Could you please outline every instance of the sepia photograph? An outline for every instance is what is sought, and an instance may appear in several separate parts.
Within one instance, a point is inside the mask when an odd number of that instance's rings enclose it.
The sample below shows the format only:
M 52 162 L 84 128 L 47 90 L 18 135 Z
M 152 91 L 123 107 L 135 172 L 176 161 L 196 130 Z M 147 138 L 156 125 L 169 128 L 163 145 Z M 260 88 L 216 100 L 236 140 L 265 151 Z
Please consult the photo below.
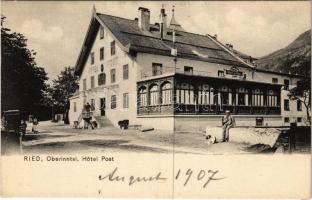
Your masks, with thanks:
M 74 196 L 82 193 L 88 196 L 125 197 L 182 198 L 281 197 L 295 198 L 310 195 L 311 117 L 311 6 L 309 1 L 151 1 L 3 1 L 1 8 L 1 155 L 3 163 L 0 173 L 4 177 L 2 193 L 11 196 Z M 94 175 L 98 181 L 125 182 L 126 176 L 118 175 L 120 168 L 135 168 L 135 172 L 146 169 L 166 169 L 168 178 L 163 171 L 147 177 L 130 178 L 125 192 L 118 193 L 116 188 L 107 193 L 102 189 L 96 189 L 95 195 L 90 191 L 89 182 L 76 193 L 72 186 L 65 192 L 66 187 L 60 188 L 59 192 L 46 191 L 36 178 L 36 190 L 27 189 L 26 184 L 33 178 L 25 171 L 41 168 L 41 175 L 55 167 L 56 176 L 49 174 L 54 183 L 65 173 L 71 178 L 61 181 L 78 184 L 86 176 L 96 171 L 104 163 L 116 164 L 106 173 Z M 284 173 L 293 175 L 281 178 L 285 184 L 292 180 L 297 186 L 283 195 L 281 187 L 275 191 L 265 190 L 269 185 L 261 189 L 257 186 L 273 179 L 272 173 L 276 173 L 277 179 Z M 256 178 L 244 182 L 235 177 L 236 182 L 221 173 L 222 166 L 227 175 L 232 169 L 243 172 L 246 165 L 248 173 L 260 178 L 258 184 L 246 184 L 256 182 Z M 153 181 L 165 189 L 151 189 L 142 193 L 128 191 L 130 186 Z M 193 176 L 198 181 L 204 179 L 199 188 L 213 187 L 218 182 L 225 183 L 210 194 L 195 190 Z M 252 188 L 248 194 L 239 194 L 232 187 L 226 193 L 218 192 L 225 190 L 228 184 L 233 186 L 239 183 Z M 14 162 L 23 171 L 24 179 L 13 179 L 10 169 Z M 95 163 L 95 169 L 87 164 L 86 169 L 80 177 L 74 177 L 78 168 L 83 167 L 86 163 Z M 200 162 L 202 167 L 210 163 L 218 169 L 196 170 L 187 166 L 199 166 Z M 263 176 L 254 172 L 261 166 L 258 162 L 266 162 L 262 169 L 270 172 Z M 26 187 L 19 192 L 13 189 L 20 184 Z M 190 185 L 188 191 L 178 192 L 180 187 L 185 188 Z M 179 179 L 183 179 L 183 186 L 176 186 Z M 274 180 L 271 188 L 278 187 L 278 182 Z M 289 168 L 277 169 L 289 164 Z

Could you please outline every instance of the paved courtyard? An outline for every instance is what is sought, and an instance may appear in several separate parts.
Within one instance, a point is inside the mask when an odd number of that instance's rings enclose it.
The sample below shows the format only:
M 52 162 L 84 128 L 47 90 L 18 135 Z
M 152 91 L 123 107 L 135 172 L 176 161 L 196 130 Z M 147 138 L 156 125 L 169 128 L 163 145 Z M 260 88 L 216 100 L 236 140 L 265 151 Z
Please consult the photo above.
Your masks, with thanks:
M 136 153 L 141 152 L 164 153 L 185 153 L 200 154 L 249 153 L 246 149 L 247 144 L 234 142 L 224 143 L 219 143 L 208 145 L 206 142 L 202 132 L 181 132 L 175 133 L 168 131 L 163 131 L 157 130 L 145 132 L 141 132 L 137 130 L 122 130 L 112 127 L 103 128 L 92 130 L 78 129 L 74 129 L 70 126 L 57 123 L 47 122 L 41 122 L 39 125 L 39 133 L 37 134 L 28 133 L 23 140 L 23 153 L 27 154 L 38 153 L 54 153 L 58 154 L 69 153 L 81 153 L 104 152 L 132 152 Z M 29 124 L 27 129 L 31 130 L 31 124 Z

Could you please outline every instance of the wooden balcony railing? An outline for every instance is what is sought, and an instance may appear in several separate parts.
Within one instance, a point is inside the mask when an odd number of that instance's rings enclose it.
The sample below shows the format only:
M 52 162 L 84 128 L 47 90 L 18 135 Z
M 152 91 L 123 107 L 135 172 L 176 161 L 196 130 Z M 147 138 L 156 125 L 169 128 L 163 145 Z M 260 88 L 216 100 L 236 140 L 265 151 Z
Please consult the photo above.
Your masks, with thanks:
M 167 105 L 162 105 L 144 106 L 138 107 L 138 115 L 154 115 L 175 114 L 192 115 L 197 114 L 201 115 L 202 114 L 213 114 L 211 115 L 225 114 L 225 111 L 228 110 L 235 115 L 278 115 L 282 113 L 280 107 L 253 106 L 231 105 L 205 105 L 183 104 L 169 104 Z

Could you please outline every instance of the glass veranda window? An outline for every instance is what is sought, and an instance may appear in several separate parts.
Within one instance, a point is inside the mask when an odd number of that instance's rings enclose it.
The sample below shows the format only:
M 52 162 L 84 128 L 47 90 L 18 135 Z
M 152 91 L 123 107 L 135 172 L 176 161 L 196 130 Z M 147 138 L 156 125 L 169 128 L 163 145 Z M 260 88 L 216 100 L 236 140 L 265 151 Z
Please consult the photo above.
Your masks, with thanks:
M 171 104 L 172 94 L 172 88 L 171 83 L 167 82 L 168 83 L 164 83 L 161 88 L 161 95 L 162 93 L 161 99 L 161 103 L 164 104 Z
M 139 99 L 138 106 L 147 106 L 147 91 L 145 87 L 141 87 L 139 90 L 138 99 Z
M 149 102 L 151 106 L 157 105 L 159 104 L 158 99 L 159 101 L 159 89 L 157 85 L 152 85 L 150 88 L 150 95 Z

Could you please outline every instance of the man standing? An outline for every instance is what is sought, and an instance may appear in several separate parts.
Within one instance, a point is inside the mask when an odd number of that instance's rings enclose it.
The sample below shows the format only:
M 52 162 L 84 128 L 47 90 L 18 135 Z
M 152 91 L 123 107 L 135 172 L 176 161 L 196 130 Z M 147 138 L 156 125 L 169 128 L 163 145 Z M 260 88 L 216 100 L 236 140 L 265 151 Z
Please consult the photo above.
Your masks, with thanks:
M 235 127 L 235 122 L 231 115 L 230 116 L 230 111 L 228 110 L 227 109 L 226 114 L 222 119 L 223 131 L 223 142 L 228 142 L 229 140 L 229 129 Z

